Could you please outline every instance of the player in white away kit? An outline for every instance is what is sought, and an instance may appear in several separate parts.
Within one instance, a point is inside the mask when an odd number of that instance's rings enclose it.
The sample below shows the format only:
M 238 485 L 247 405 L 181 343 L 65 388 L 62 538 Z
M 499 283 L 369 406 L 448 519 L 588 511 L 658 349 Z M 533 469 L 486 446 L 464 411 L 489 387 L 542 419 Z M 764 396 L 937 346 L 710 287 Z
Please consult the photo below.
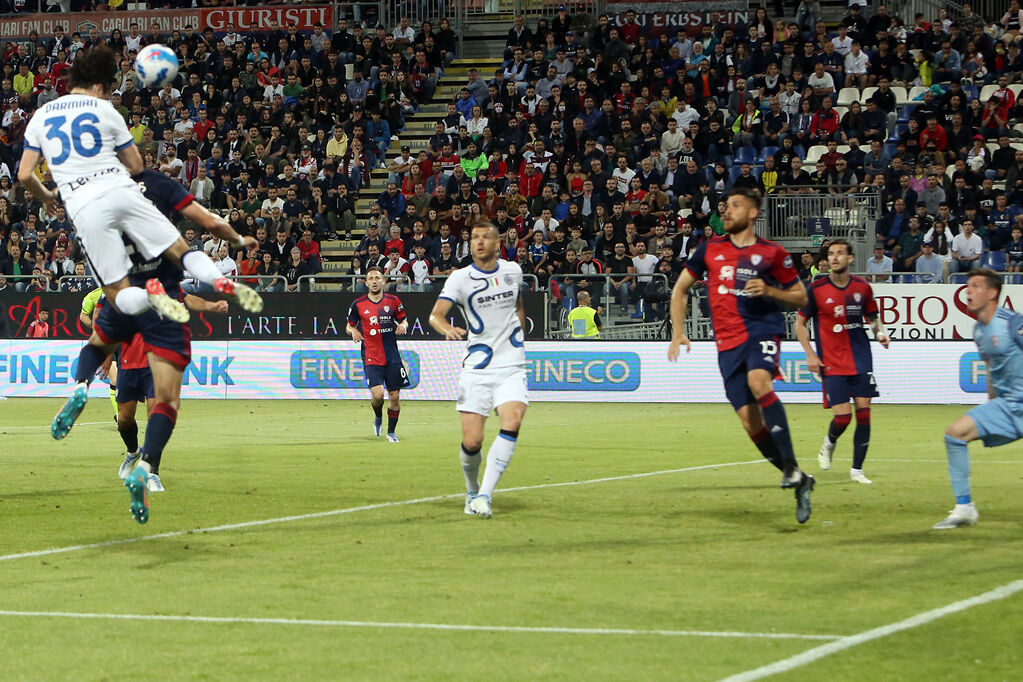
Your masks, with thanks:
M 461 413 L 462 435 L 460 457 L 466 481 L 465 513 L 486 519 L 491 517 L 491 495 L 514 454 L 519 429 L 528 405 L 524 336 L 525 316 L 520 294 L 523 274 L 519 264 L 498 259 L 499 236 L 495 227 L 487 222 L 473 226 L 470 242 L 473 265 L 454 271 L 447 280 L 430 316 L 430 325 L 448 340 L 467 340 L 459 382 L 456 409 Z M 478 479 L 485 422 L 492 409 L 496 411 L 500 421 L 500 432 L 488 451 L 486 468 L 481 486 Z M 451 326 L 447 314 L 455 303 L 461 308 L 469 330 Z
M 112 50 L 101 45 L 79 53 L 69 73 L 71 92 L 38 108 L 27 125 L 18 178 L 31 193 L 41 200 L 48 214 L 54 214 L 58 193 L 45 187 L 33 172 L 44 157 L 68 213 L 73 221 L 93 271 L 110 303 L 120 312 L 137 317 L 152 307 L 160 316 L 184 324 L 190 316 L 182 303 L 168 296 L 158 278 L 148 279 L 145 288 L 130 285 L 128 276 L 133 258 L 148 261 L 163 257 L 186 270 L 218 292 L 236 300 L 242 308 L 252 313 L 262 310 L 262 300 L 252 289 L 226 279 L 205 253 L 191 250 L 172 223 L 148 200 L 131 177 L 144 171 L 142 158 L 125 123 L 109 101 L 118 66 Z M 55 437 L 63 437 L 85 405 L 88 396 L 86 383 L 81 379 L 60 413 Z M 76 375 L 91 378 L 106 357 L 102 350 L 90 344 L 83 347 Z M 246 242 L 239 237 L 236 245 L 242 249 Z

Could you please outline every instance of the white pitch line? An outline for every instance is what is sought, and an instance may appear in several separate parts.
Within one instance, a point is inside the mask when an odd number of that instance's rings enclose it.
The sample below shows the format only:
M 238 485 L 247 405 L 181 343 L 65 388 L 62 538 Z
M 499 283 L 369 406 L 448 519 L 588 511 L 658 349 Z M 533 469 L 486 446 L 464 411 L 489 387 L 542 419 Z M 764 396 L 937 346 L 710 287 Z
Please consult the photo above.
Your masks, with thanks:
M 464 497 L 462 492 L 455 494 L 431 496 L 398 501 L 385 502 L 297 515 L 220 525 L 212 527 L 173 531 L 150 535 L 125 538 L 94 543 L 76 545 L 3 555 L 0 555 L 0 562 L 20 559 L 54 555 L 90 549 L 94 549 L 131 544 L 139 542 L 196 534 L 207 534 L 342 515 L 391 507 L 404 506 Z M 643 478 L 655 476 L 760 463 L 767 460 L 758 459 L 745 461 L 703 465 L 690 467 L 576 481 L 563 482 L 505 488 L 502 493 L 584 485 Z
M 438 630 L 447 631 L 475 631 L 517 633 L 643 636 L 777 639 L 840 640 L 840 635 L 787 633 L 680 630 L 643 630 L 623 628 L 540 627 L 430 623 L 274 618 L 221 617 L 170 615 L 88 613 L 0 610 L 0 616 L 36 618 L 92 619 L 109 620 L 183 622 L 197 623 L 307 626 L 353 628 Z
M 871 462 L 886 462 L 909 463 L 935 463 L 946 464 L 948 459 L 891 459 L 871 458 Z M 984 460 L 978 457 L 970 460 L 975 464 L 1023 464 L 1023 459 L 1012 461 Z
M 774 663 L 725 678 L 722 682 L 749 682 L 792 670 L 853 647 L 900 632 L 925 625 L 951 614 L 961 612 L 977 606 L 1001 600 L 1023 591 L 1023 578 L 1001 586 L 974 597 L 952 603 L 942 607 L 921 613 L 901 621 L 882 626 L 836 640 Z

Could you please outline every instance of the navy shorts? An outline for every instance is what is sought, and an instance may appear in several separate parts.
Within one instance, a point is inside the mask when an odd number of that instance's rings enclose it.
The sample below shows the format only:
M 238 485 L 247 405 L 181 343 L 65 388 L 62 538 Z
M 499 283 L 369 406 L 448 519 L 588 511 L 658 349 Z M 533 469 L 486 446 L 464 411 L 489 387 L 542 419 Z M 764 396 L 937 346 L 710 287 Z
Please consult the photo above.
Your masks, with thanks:
M 112 306 L 102 302 L 98 305 L 100 311 L 95 320 L 94 329 L 105 344 L 130 342 L 136 332 L 142 335 L 146 350 L 166 359 L 182 370 L 189 364 L 191 331 L 187 324 L 176 323 L 160 317 L 155 311 L 151 309 L 138 316 L 127 315 L 119 312 Z
M 766 370 L 775 378 L 781 378 L 779 367 L 780 343 L 778 336 L 762 339 L 750 340 L 741 345 L 731 349 L 719 352 L 718 357 L 719 366 L 724 383 L 726 397 L 736 411 L 743 407 L 757 402 L 749 388 L 747 375 L 749 371 L 760 369 Z
M 837 405 L 846 403 L 851 399 L 857 397 L 870 398 L 879 397 L 875 379 L 872 372 L 853 375 L 839 375 L 831 376 L 825 375 L 821 378 L 824 395 L 824 406 L 827 410 Z
M 151 370 L 146 367 L 135 369 L 121 369 L 118 375 L 116 402 L 120 403 L 137 402 L 144 402 L 155 397 L 155 392 Z
M 383 385 L 387 391 L 397 391 L 412 385 L 402 362 L 385 365 L 364 365 L 364 371 L 368 387 L 371 388 L 375 386 Z

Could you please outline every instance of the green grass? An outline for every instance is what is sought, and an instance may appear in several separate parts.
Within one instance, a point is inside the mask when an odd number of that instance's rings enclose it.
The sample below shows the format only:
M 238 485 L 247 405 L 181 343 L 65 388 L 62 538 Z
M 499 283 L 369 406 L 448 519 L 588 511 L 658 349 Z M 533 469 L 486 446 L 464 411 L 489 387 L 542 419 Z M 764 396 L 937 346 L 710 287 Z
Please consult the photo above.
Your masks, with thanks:
M 942 534 L 929 529 L 952 505 L 941 436 L 943 428 L 963 407 L 876 407 L 868 472 L 875 486 L 848 482 L 851 429 L 840 443 L 833 470 L 818 473 L 815 454 L 829 416 L 816 406 L 788 407 L 802 465 L 819 476 L 812 519 L 804 527 L 795 523 L 793 494 L 777 489 L 777 473 L 765 462 L 497 494 L 492 521 L 465 517 L 459 497 L 209 533 L 198 533 L 0 562 L 0 610 L 579 628 L 850 635 L 987 591 L 1023 576 L 1023 461 L 1018 444 L 988 451 L 971 447 L 980 526 Z M 456 416 L 450 403 L 406 403 L 396 446 L 372 438 L 365 402 L 186 402 L 160 472 L 168 492 L 151 497 L 151 522 L 134 524 L 116 473 L 123 449 L 111 422 L 109 402 L 93 400 L 66 441 L 53 442 L 47 429 L 58 400 L 0 401 L 0 555 L 459 493 L 462 489 Z M 113 621 L 0 615 L 0 679 L 126 679 L 149 673 L 166 679 L 527 680 L 712 680 L 767 664 L 822 644 L 812 640 L 685 636 L 429 630 L 275 624 Z M 532 486 L 759 459 L 727 406 L 534 404 L 502 487 Z M 787 674 L 790 679 L 1011 679 L 1020 675 L 1023 595 L 1018 595 L 842 652 Z

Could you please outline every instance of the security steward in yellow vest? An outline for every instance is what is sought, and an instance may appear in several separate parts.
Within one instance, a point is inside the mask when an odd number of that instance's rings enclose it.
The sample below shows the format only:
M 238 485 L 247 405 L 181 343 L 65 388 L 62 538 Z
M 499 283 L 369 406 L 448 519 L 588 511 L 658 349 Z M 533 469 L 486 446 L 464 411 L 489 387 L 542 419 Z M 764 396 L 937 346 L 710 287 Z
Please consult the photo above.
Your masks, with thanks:
M 602 310 L 590 307 L 590 293 L 581 290 L 577 297 L 578 305 L 569 313 L 568 317 L 572 338 L 577 339 L 599 339 L 602 325 L 599 315 Z

